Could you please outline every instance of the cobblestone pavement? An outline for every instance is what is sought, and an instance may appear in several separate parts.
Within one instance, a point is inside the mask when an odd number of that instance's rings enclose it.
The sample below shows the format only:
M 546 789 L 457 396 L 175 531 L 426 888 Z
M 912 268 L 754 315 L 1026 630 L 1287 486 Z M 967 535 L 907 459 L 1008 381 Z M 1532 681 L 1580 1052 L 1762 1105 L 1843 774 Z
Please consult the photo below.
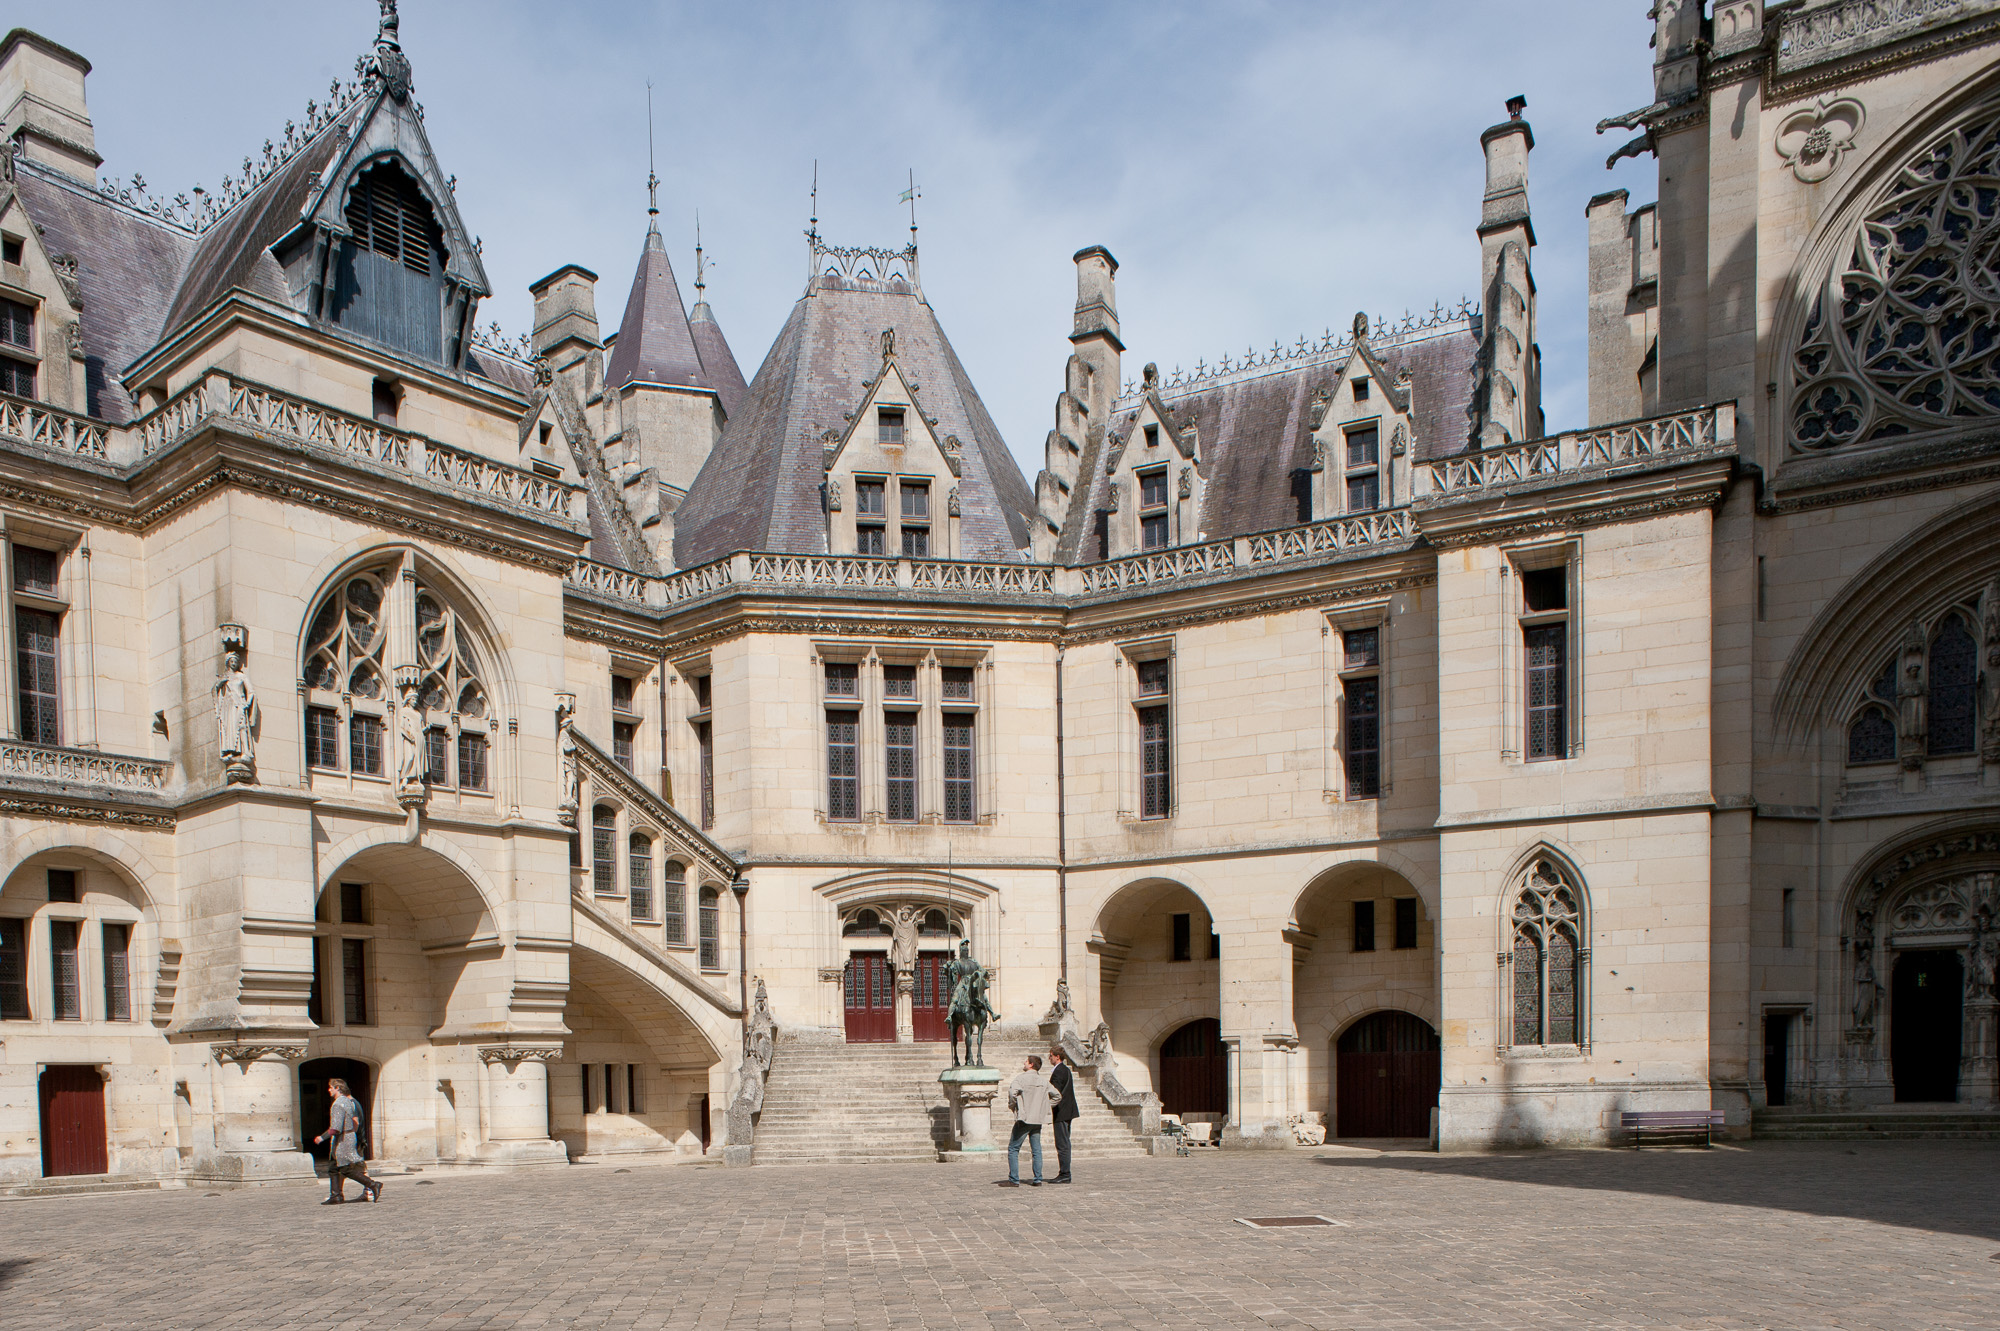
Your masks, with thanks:
M 573 1168 L 553 1174 L 391 1179 L 382 1206 L 323 1207 L 305 1186 L 209 1194 L 198 1189 L 0 1202 L 0 1324 L 13 1331 L 47 1328 L 512 1327 L 1410 1327 L 1991 1328 L 2000 1324 L 2000 1147 L 1943 1142 L 1465 1156 L 1252 1153 L 1094 1163 L 1071 1188 L 996 1189 L 993 1171 L 968 1166 Z M 1251 1230 L 1235 1218 L 1320 1213 L 1339 1227 Z

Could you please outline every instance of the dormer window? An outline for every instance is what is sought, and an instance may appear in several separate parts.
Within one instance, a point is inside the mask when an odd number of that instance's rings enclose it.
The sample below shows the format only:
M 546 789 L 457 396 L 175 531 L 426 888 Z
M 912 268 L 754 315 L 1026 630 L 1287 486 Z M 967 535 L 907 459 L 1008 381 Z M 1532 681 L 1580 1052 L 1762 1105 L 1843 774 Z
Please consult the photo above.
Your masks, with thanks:
M 0 237 L 0 261 L 8 265 L 19 266 L 24 262 L 24 240 L 13 236 Z
M 34 350 L 34 308 L 26 304 L 8 299 L 0 299 L 0 346 L 18 348 L 31 354 Z M 31 399 L 35 396 L 36 365 L 30 361 L 0 354 L 0 392 Z
M 438 229 L 432 218 L 431 209 L 414 181 L 391 162 L 365 173 L 355 186 L 347 211 L 347 220 L 357 242 L 365 248 L 397 262 L 410 271 L 430 276 L 441 266 Z
M 417 182 L 394 160 L 384 161 L 361 174 L 352 185 L 344 218 L 350 234 L 340 242 L 326 310 L 327 318 L 344 329 L 433 362 L 443 359 L 443 292 L 446 263 L 442 229 Z
M 1350 513 L 1372 511 L 1380 508 L 1379 429 L 1374 423 L 1347 431 L 1345 438 L 1346 511 Z
M 1168 474 L 1165 467 L 1139 474 L 1141 547 L 1146 550 L 1165 548 L 1169 544 L 1168 499 Z
M 900 409 L 889 409 L 885 408 L 878 411 L 877 438 L 879 446 L 899 448 L 904 445 L 904 412 Z
M 856 554 L 881 556 L 886 554 L 886 510 L 884 481 L 857 479 L 855 487 L 856 497 Z

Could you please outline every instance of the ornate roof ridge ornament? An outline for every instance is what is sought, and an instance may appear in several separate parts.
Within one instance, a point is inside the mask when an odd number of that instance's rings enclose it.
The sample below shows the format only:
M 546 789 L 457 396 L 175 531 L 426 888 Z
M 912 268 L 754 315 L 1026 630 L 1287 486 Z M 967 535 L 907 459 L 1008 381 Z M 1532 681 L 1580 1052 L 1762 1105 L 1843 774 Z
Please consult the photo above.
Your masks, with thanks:
M 1219 365 L 1198 361 L 1194 371 L 1183 372 L 1178 366 L 1169 374 L 1158 374 L 1153 389 L 1164 395 L 1179 396 L 1211 381 L 1279 371 L 1319 360 L 1344 359 L 1356 343 L 1353 334 L 1338 337 L 1329 329 L 1317 338 L 1302 336 L 1288 348 L 1275 342 L 1265 352 L 1250 351 L 1241 360 L 1225 356 Z M 1428 313 L 1406 313 L 1397 320 L 1377 318 L 1360 332 L 1373 350 L 1397 346 L 1481 317 L 1481 307 L 1464 297 L 1453 308 L 1436 301 Z M 1147 389 L 1141 384 L 1126 380 L 1117 403 L 1124 408 Z
M 363 81 L 371 86 L 379 81 L 399 105 L 409 101 L 412 88 L 410 63 L 399 44 L 399 19 L 396 0 L 379 0 L 381 10 L 373 55 L 360 61 L 360 71 Z

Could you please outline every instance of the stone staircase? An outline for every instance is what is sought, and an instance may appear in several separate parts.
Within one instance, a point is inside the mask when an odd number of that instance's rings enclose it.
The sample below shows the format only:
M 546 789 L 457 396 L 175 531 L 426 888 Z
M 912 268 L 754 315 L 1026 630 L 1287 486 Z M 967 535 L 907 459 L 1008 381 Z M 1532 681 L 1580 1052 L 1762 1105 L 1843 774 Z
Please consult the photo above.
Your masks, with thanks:
M 2000 1112 L 1939 1105 L 1888 1105 L 1837 1111 L 1787 1107 L 1758 1109 L 1753 1113 L 1752 1134 L 1754 1139 L 1785 1141 L 1940 1140 L 2000 1141 Z
M 936 1078 L 950 1063 L 949 1046 L 941 1043 L 853 1045 L 779 1038 L 754 1139 L 754 1164 L 935 1162 L 951 1144 L 947 1100 Z M 1082 1113 L 1073 1130 L 1074 1155 L 1080 1160 L 1148 1154 L 1149 1144 L 1081 1078 L 1077 1096 Z M 995 1036 L 986 1041 L 985 1060 L 1002 1074 L 1003 1094 L 994 1101 L 994 1133 L 1002 1155 L 1012 1117 L 1005 1107 L 1004 1088 L 1028 1053 L 1045 1053 L 1046 1043 L 1030 1039 L 1002 1039 Z M 1052 1130 L 1043 1130 L 1045 1177 L 1056 1173 Z

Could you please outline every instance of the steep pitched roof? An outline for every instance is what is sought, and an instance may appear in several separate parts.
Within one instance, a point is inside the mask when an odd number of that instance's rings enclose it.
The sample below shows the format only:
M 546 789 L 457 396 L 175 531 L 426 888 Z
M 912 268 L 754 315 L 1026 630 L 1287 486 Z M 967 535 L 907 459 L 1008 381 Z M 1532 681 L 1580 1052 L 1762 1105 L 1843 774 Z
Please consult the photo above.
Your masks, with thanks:
M 708 302 L 702 300 L 697 303 L 689 317 L 689 326 L 707 379 L 720 398 L 728 416 L 733 417 L 737 412 L 748 390 L 746 381 Z
M 706 372 L 659 232 L 648 232 L 607 368 L 605 389 L 612 392 L 632 382 L 699 388 L 714 388 Z
M 1196 426 L 1205 489 L 1199 520 L 1206 539 L 1216 540 L 1294 525 L 1299 521 L 1301 475 L 1312 463 L 1311 402 L 1316 389 L 1333 383 L 1349 361 L 1351 346 L 1346 344 L 1265 372 L 1219 376 L 1183 389 L 1159 390 L 1176 430 Z M 1377 376 L 1391 386 L 1405 367 L 1411 372 L 1413 459 L 1423 461 L 1464 451 L 1469 441 L 1466 412 L 1478 342 L 1476 317 L 1444 333 L 1410 338 L 1393 344 L 1371 341 L 1365 350 Z M 1107 498 L 1106 461 L 1137 420 L 1139 402 L 1128 398 L 1116 404 L 1105 443 L 1088 448 L 1079 465 L 1079 492 L 1066 515 L 1055 558 L 1062 563 L 1093 562 L 1097 551 L 1088 537 Z
M 16 184 L 22 204 L 38 226 L 49 254 L 75 256 L 83 307 L 82 329 L 87 414 L 121 425 L 137 414 L 118 376 L 157 341 L 177 281 L 196 239 L 186 231 L 113 201 L 66 176 L 17 157 Z
M 841 431 L 862 397 L 863 385 L 881 369 L 881 330 L 895 328 L 898 364 L 916 387 L 917 404 L 941 439 L 955 434 L 960 442 L 960 549 L 968 560 L 1021 560 L 1035 506 L 1033 495 L 928 304 L 906 281 L 821 276 L 795 307 L 676 515 L 675 562 L 684 569 L 742 549 L 815 554 L 825 547 L 823 434 Z

